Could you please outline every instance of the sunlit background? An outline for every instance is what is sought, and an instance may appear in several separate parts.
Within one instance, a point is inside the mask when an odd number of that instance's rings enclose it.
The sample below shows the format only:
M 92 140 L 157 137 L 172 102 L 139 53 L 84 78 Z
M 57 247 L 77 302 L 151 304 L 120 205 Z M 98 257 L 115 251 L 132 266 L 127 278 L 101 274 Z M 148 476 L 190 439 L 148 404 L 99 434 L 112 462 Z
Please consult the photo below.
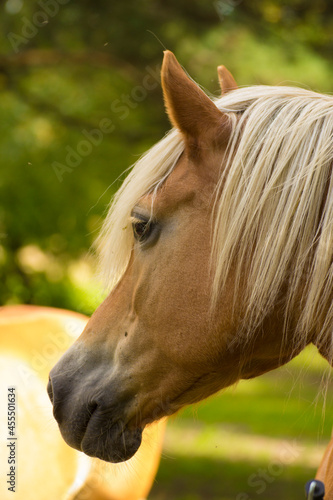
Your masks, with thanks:
M 213 95 L 219 93 L 216 66 L 225 64 L 241 86 L 255 84 L 289 84 L 329 93 L 333 91 L 333 4 L 327 0 L 312 2 L 301 0 L 282 1 L 202 0 L 141 1 L 65 0 L 40 1 L 8 0 L 2 3 L 0 51 L 0 143 L 1 159 L 0 182 L 0 305 L 24 303 L 53 306 L 90 314 L 102 299 L 102 293 L 94 277 L 96 258 L 92 244 L 97 235 L 111 196 L 120 185 L 122 172 L 137 160 L 140 155 L 164 135 L 169 126 L 164 110 L 159 80 L 159 72 L 164 48 L 172 50 L 191 76 Z M 303 483 L 314 474 L 332 427 L 332 401 L 327 397 L 326 419 L 323 414 L 323 396 L 316 401 L 325 364 L 310 350 L 290 366 L 252 381 L 240 383 L 238 387 L 178 416 L 169 424 L 161 467 L 150 497 L 154 500 L 249 500 L 255 498 L 303 498 Z

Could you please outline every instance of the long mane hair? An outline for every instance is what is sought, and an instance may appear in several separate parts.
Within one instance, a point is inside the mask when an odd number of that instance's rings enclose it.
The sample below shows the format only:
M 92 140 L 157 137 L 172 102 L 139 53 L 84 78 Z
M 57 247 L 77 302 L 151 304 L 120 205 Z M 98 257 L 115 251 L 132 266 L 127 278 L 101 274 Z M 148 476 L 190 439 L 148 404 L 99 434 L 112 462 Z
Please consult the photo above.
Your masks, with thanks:
M 242 295 L 244 303 L 244 323 L 250 331 L 257 327 L 279 298 L 282 290 L 284 298 L 283 317 L 286 327 L 293 308 L 298 307 L 301 311 L 295 331 L 295 343 L 303 342 L 307 336 L 314 334 L 323 341 L 332 338 L 333 318 L 333 180 L 331 175 L 333 154 L 333 97 L 294 87 L 270 86 L 255 86 L 235 90 L 214 101 L 217 107 L 229 116 L 234 128 L 225 157 L 221 159 L 221 176 L 215 192 L 215 208 L 212 214 L 213 231 L 212 252 L 212 304 L 215 304 L 232 266 L 236 271 L 235 298 L 244 273 L 246 273 L 246 288 Z M 180 131 L 173 129 L 137 162 L 112 201 L 99 239 L 103 275 L 110 287 L 120 279 L 129 261 L 133 240 L 129 219 L 132 207 L 145 194 L 156 191 L 173 170 L 185 147 Z

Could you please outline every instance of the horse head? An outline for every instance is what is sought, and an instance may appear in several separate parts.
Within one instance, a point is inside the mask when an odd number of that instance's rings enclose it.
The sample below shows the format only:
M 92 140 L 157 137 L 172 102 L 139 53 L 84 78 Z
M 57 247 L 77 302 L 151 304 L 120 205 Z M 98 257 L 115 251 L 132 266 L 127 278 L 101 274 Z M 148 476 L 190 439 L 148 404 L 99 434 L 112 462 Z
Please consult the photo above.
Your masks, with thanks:
M 276 285 L 276 291 L 258 305 L 255 298 L 260 296 L 260 283 L 256 285 L 257 294 L 252 301 L 248 296 L 247 282 L 260 264 L 264 266 L 265 260 L 260 254 L 257 261 L 252 258 L 259 252 L 255 242 L 261 238 L 261 233 L 252 234 L 247 247 L 235 242 L 227 260 L 223 261 L 219 244 L 229 245 L 230 232 L 247 234 L 250 230 L 221 215 L 217 201 L 226 187 L 231 207 L 237 196 L 236 185 L 241 184 L 243 190 L 249 189 L 251 178 L 229 178 L 229 172 L 242 140 L 242 132 L 251 120 L 232 103 L 232 95 L 243 95 L 229 72 L 221 65 L 218 70 L 223 96 L 219 107 L 186 74 L 172 53 L 166 51 L 162 68 L 162 84 L 166 108 L 174 130 L 137 164 L 112 206 L 112 214 L 106 222 L 104 260 L 108 265 L 113 260 L 122 260 L 118 278 L 109 295 L 92 316 L 83 333 L 51 371 L 48 390 L 62 435 L 68 444 L 92 456 L 114 462 L 128 460 L 140 446 L 143 428 L 149 423 L 176 412 L 185 405 L 197 402 L 243 378 L 255 377 L 288 361 L 313 339 L 313 331 L 304 336 L 301 344 L 293 341 L 302 307 L 301 277 L 297 287 L 298 307 L 289 308 L 287 327 L 283 311 L 290 298 L 286 273 Z M 248 205 L 254 204 L 252 219 L 259 218 L 264 200 L 248 198 Z M 216 242 L 216 222 L 218 218 L 225 232 Z M 235 213 L 247 210 L 244 200 L 233 209 Z M 249 308 L 256 313 L 249 329 L 247 324 Z M 218 271 L 221 278 L 214 289 L 214 277 Z M 253 155 L 257 158 L 265 147 L 264 143 Z M 219 252 L 217 261 L 212 257 L 214 249 Z M 286 257 L 285 268 L 290 271 L 290 263 Z M 263 106 L 262 115 L 270 125 Z M 256 321 L 261 310 L 261 321 Z M 268 248 L 273 243 L 267 239 Z

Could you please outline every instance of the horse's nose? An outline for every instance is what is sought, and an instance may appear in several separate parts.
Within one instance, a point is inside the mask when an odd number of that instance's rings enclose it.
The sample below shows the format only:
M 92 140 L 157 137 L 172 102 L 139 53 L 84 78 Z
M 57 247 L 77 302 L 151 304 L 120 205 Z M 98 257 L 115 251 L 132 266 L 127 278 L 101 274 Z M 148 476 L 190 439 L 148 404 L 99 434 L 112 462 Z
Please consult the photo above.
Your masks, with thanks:
M 47 391 L 52 404 L 53 404 L 54 400 L 54 398 L 53 388 L 52 381 L 50 375 L 49 378 L 47 386 Z
M 49 380 L 47 386 L 47 392 L 53 406 L 53 414 L 59 425 L 60 425 L 66 415 L 68 411 L 68 406 L 70 402 L 67 396 L 68 392 L 65 388 L 65 384 L 66 380 L 62 380 L 56 372 L 52 376 L 52 371 L 49 376 Z

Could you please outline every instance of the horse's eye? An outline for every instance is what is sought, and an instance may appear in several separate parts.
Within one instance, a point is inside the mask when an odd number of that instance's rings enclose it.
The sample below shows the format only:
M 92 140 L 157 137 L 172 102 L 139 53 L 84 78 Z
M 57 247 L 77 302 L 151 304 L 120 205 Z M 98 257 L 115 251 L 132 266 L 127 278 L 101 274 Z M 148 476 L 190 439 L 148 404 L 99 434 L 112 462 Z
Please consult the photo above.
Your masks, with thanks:
M 143 242 L 148 239 L 152 231 L 153 224 L 151 220 L 139 220 L 141 221 L 136 221 L 132 223 L 134 237 L 137 241 L 142 242 Z

